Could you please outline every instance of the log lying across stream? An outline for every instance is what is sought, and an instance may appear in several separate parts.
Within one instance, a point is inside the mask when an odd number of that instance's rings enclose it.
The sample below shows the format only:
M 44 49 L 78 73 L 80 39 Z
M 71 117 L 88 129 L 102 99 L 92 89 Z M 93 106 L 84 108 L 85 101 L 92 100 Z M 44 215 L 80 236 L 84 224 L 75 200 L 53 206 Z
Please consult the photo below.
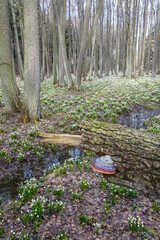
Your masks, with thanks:
M 126 127 L 114 124 L 95 121 L 94 119 L 89 121 L 84 121 L 82 124 L 82 137 L 80 147 L 86 149 L 93 151 L 98 154 L 110 155 L 116 166 L 117 171 L 115 175 L 109 176 L 106 175 L 108 179 L 108 181 L 129 187 L 133 188 L 133 187 L 146 193 L 153 197 L 160 198 L 160 134 L 155 134 L 149 133 L 143 130 L 136 130 L 130 129 Z
M 41 142 L 78 146 L 83 149 L 89 150 L 94 152 L 98 155 L 110 155 L 115 165 L 117 170 L 115 174 L 111 175 L 105 175 L 109 182 L 141 190 L 148 195 L 152 197 L 160 198 L 160 134 L 155 134 L 149 133 L 143 130 L 136 130 L 130 129 L 126 127 L 114 124 L 103 122 L 99 122 L 95 120 L 90 120 L 86 121 L 83 121 L 81 125 L 81 131 L 82 135 L 57 134 L 47 133 L 41 133 L 40 136 L 42 137 Z

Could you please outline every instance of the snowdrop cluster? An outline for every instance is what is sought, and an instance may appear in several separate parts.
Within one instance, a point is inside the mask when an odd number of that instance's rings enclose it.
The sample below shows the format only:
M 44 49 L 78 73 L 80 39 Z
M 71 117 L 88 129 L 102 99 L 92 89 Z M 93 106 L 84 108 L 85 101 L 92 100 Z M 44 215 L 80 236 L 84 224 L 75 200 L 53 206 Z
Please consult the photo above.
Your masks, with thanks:
M 31 208 L 30 212 L 29 213 L 32 218 L 37 219 L 41 219 L 43 218 L 44 210 L 44 203 L 48 200 L 46 199 L 45 199 L 41 197 L 40 198 L 34 199 L 32 199 Z
M 56 201 L 56 208 L 58 212 L 61 212 L 63 209 L 63 202 L 61 201 Z
M 53 194 L 58 196 L 61 197 L 64 193 L 64 187 L 62 187 L 61 185 L 59 186 L 53 190 Z
M 139 231 L 139 232 L 143 230 L 144 230 L 144 226 L 142 221 L 141 220 L 139 216 L 135 217 L 132 217 L 130 214 L 128 218 L 129 224 L 129 229 L 132 231 Z
M 110 184 L 111 195 L 112 194 L 114 196 L 119 195 L 121 197 L 125 196 L 126 194 L 130 197 L 132 198 L 136 198 L 137 196 L 137 191 L 133 189 L 129 189 L 125 187 L 117 186 L 113 184 Z
M 50 200 L 48 206 L 52 214 L 54 211 L 54 202 Z
M 24 182 L 26 183 L 24 185 L 23 182 L 19 188 L 19 196 L 21 201 L 23 202 L 24 200 L 28 200 L 30 198 L 37 192 L 38 184 L 35 178 L 33 178 Z
M 89 185 L 88 181 L 86 179 L 82 179 L 80 183 L 80 186 L 82 190 L 86 189 Z

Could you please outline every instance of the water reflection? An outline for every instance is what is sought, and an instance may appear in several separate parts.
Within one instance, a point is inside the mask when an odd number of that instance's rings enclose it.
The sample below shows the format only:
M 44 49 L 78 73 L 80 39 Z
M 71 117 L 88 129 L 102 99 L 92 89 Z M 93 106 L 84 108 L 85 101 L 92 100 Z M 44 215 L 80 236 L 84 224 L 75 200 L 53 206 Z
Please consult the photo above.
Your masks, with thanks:
M 52 163 L 58 163 L 58 162 L 62 164 L 64 160 L 68 159 L 72 157 L 74 160 L 78 158 L 79 159 L 84 157 L 84 154 L 82 150 L 81 151 L 79 147 L 67 147 L 62 149 L 61 147 L 57 147 L 56 151 L 49 154 L 49 156 L 48 156 L 38 163 L 33 165 L 33 166 L 28 165 L 24 165 L 22 169 L 14 173 L 13 179 L 5 184 L 0 184 L 0 198 L 2 198 L 2 203 L 6 202 L 10 199 L 14 199 L 17 195 L 17 188 L 19 184 L 23 181 L 28 180 L 34 176 L 38 177 L 39 176 L 41 175 L 44 169 L 48 168 L 54 164 Z
M 126 116 L 122 116 L 120 120 L 119 119 L 118 124 L 125 125 L 128 127 L 136 129 L 144 128 L 143 123 L 144 120 L 150 119 L 150 118 L 160 114 L 160 108 L 152 110 L 145 110 L 134 113 L 133 113 L 130 115 Z

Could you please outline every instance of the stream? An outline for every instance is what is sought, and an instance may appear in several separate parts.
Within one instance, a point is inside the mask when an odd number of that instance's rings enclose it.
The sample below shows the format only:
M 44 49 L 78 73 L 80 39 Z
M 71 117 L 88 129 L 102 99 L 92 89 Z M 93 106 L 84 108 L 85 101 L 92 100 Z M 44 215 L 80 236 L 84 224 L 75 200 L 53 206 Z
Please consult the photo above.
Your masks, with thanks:
M 62 149 L 59 147 L 57 147 L 57 150 L 48 156 L 39 163 L 32 165 L 34 166 L 28 165 L 23 165 L 23 168 L 15 172 L 14 175 L 13 179 L 5 183 L 0 183 L 0 196 L 1 202 L 2 204 L 6 203 L 9 199 L 11 200 L 16 198 L 17 196 L 17 188 L 21 182 L 31 178 L 36 175 L 36 177 L 40 177 L 43 172 L 44 169 L 48 168 L 53 165 L 53 163 L 61 163 L 65 162 L 63 161 L 72 157 L 73 159 L 78 158 L 83 158 L 84 154 L 82 150 L 81 151 L 79 147 L 67 147 Z M 116 123 L 123 125 L 127 125 L 125 126 L 136 129 L 144 128 L 143 123 L 143 121 L 150 118 L 160 114 L 160 108 L 156 108 L 158 109 L 150 110 L 145 110 L 136 112 L 131 114 L 132 115 L 120 116 L 120 120 Z

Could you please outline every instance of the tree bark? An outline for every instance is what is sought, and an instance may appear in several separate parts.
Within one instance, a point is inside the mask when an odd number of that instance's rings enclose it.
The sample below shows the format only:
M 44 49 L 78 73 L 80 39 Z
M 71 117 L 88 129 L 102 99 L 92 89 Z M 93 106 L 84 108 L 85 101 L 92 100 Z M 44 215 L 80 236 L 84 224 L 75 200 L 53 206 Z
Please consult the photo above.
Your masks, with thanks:
M 116 45 L 116 73 L 118 76 L 119 72 L 119 54 L 120 50 L 119 49 L 120 35 L 120 11 L 119 13 L 120 9 L 120 0 L 118 0 L 117 7 L 117 30 Z
M 144 16 L 143 31 L 143 35 L 142 50 L 141 60 L 140 69 L 140 75 L 143 75 L 144 63 L 145 48 L 146 38 L 147 23 L 148 11 L 148 6 L 149 0 L 145 0 L 145 5 Z
M 24 106 L 26 113 L 25 111 L 24 118 L 24 122 L 28 121 L 35 121 L 40 119 L 40 78 L 41 74 L 40 67 L 40 43 L 39 20 L 39 0 L 34 0 L 30 1 L 24 0 L 24 30 L 25 28 L 24 37 L 24 46 L 25 52 L 24 57 L 25 55 L 24 62 L 24 77 L 25 81 L 24 90 Z M 31 29 L 31 25 L 32 27 L 32 32 Z
M 59 40 L 60 46 L 62 50 L 61 52 L 62 54 L 64 65 L 66 75 L 68 83 L 68 89 L 71 89 L 73 85 L 73 82 L 71 74 L 69 67 L 69 65 L 67 55 L 65 39 L 65 31 L 64 27 L 65 17 L 65 7 L 66 1 L 63 5 L 61 2 L 57 2 L 57 0 L 54 0 L 54 5 L 56 13 L 58 29 L 59 36 Z
M 101 154 L 105 155 L 107 154 L 111 155 L 114 162 L 116 166 L 117 172 L 115 175 L 116 178 L 122 180 L 126 182 L 132 182 L 134 186 L 145 191 L 149 190 L 152 195 L 160 194 L 160 137 L 158 134 L 154 134 L 146 132 L 147 131 L 129 129 L 123 126 L 108 123 L 104 122 L 100 122 L 93 120 L 82 122 L 82 137 L 80 147 L 83 149 L 87 149 L 96 152 L 97 154 Z
M 100 36 L 99 51 L 99 69 L 100 77 L 102 77 L 103 71 L 103 4 L 101 8 L 100 19 Z
M 89 24 L 90 12 L 91 10 L 92 0 L 87 0 L 85 13 L 83 29 L 81 44 L 80 51 L 78 59 L 78 62 L 76 76 L 76 86 L 77 90 L 80 90 L 81 84 L 81 80 L 83 69 L 84 59 L 86 47 L 87 39 Z
M 14 32 L 15 34 L 16 46 L 18 58 L 18 61 L 19 73 L 22 80 L 24 79 L 23 67 L 21 55 L 19 40 L 17 26 L 15 14 L 13 0 L 11 0 L 10 3 L 11 3 L 11 7 L 13 20 Z
M 159 34 L 160 18 L 160 4 L 158 0 L 158 3 L 156 15 L 156 24 L 155 35 L 154 46 L 154 50 L 152 64 L 152 77 L 155 77 L 156 71 L 156 63 L 157 65 L 156 61 L 157 63 L 158 48 Z
M 52 66 L 53 70 L 52 68 L 53 76 L 53 85 L 57 84 L 58 82 L 58 59 L 59 61 L 58 56 L 58 50 L 57 35 L 56 20 L 56 15 L 55 10 L 53 4 L 53 0 L 51 1 L 52 15 L 52 21 L 53 37 L 53 64 Z
M 0 77 L 1 81 L 2 93 L 5 105 L 5 110 L 10 113 L 15 112 L 20 109 L 20 101 L 18 95 L 18 90 L 17 86 L 13 69 L 12 59 L 11 50 L 11 44 L 10 37 L 11 39 L 9 20 L 8 5 L 8 1 L 4 0 L 0 0 L 0 35 L 1 33 L 0 40 Z

